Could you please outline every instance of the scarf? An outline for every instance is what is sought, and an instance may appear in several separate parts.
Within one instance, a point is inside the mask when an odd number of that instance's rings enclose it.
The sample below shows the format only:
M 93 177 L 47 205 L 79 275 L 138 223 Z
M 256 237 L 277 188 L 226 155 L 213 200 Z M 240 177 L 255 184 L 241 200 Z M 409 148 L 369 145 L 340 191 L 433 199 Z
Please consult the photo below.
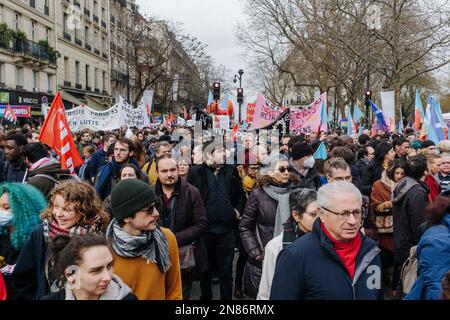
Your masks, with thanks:
M 170 269 L 171 264 L 168 252 L 168 243 L 165 236 L 159 227 L 152 231 L 149 231 L 137 236 L 131 235 L 126 232 L 121 228 L 116 219 L 113 219 L 110 224 L 107 231 L 107 237 L 112 238 L 112 247 L 115 253 L 120 256 L 126 258 L 130 258 L 141 257 L 147 260 L 147 263 L 156 263 L 161 272 L 165 273 Z
M 327 231 L 323 223 L 321 221 L 320 224 L 321 228 L 325 234 L 331 241 L 334 249 L 338 255 L 341 259 L 351 278 L 353 280 L 355 272 L 356 264 L 356 259 L 361 247 L 362 242 L 360 232 L 358 232 L 356 237 L 348 242 L 344 241 L 339 241 L 335 240 L 333 236 Z
M 283 226 L 284 227 L 283 232 L 282 245 L 283 249 L 284 249 L 294 241 L 298 238 L 306 234 L 306 233 L 302 231 L 299 227 L 297 223 L 293 218 L 289 218 Z
M 44 237 L 47 244 L 57 235 L 63 234 L 68 236 L 79 235 L 92 234 L 90 233 L 97 234 L 101 234 L 102 219 L 98 214 L 85 225 L 77 224 L 69 229 L 65 229 L 60 226 L 55 219 L 51 219 L 47 218 L 43 220 L 43 227 Z
M 53 164 L 58 163 L 60 163 L 55 159 L 50 157 L 46 157 L 39 160 L 30 167 L 29 171 L 32 171 L 38 168 Z
M 387 173 L 385 169 L 382 173 L 381 179 L 380 179 L 383 184 L 385 185 L 393 192 L 395 189 L 398 183 L 397 183 L 389 178 L 387 175 Z
M 277 208 L 274 232 L 273 238 L 281 234 L 283 228 L 283 224 L 291 215 L 289 203 L 289 197 L 291 190 L 289 187 L 277 187 L 273 185 L 268 185 L 263 187 L 263 189 L 273 200 L 277 201 Z

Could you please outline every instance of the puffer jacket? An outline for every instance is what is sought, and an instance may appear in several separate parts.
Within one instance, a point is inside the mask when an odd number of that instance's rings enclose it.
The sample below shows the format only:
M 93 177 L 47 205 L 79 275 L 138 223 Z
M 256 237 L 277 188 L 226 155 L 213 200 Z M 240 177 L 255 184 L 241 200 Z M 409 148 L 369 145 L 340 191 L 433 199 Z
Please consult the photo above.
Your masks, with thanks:
M 417 278 L 415 283 L 409 294 L 404 298 L 407 300 L 438 300 L 441 298 L 442 286 L 442 281 L 446 274 L 450 269 L 450 214 L 446 213 L 440 223 L 429 228 L 423 235 L 419 242 L 417 249 L 418 267 Z
M 244 249 L 248 255 L 244 276 L 244 285 L 247 293 L 256 297 L 258 292 L 259 284 L 261 278 L 263 258 L 257 261 L 254 260 L 259 254 L 263 257 L 264 249 L 268 242 L 273 239 L 276 215 L 278 203 L 273 199 L 260 187 L 251 192 L 243 215 L 239 226 L 240 236 Z
M 424 230 L 420 227 L 425 221 L 424 210 L 428 202 L 428 196 L 429 190 L 426 184 L 422 181 L 413 179 L 409 177 L 404 177 L 398 184 L 393 193 L 393 207 L 392 211 L 393 215 L 395 252 L 394 256 L 397 263 L 401 265 L 409 258 L 410 248 L 418 244 Z

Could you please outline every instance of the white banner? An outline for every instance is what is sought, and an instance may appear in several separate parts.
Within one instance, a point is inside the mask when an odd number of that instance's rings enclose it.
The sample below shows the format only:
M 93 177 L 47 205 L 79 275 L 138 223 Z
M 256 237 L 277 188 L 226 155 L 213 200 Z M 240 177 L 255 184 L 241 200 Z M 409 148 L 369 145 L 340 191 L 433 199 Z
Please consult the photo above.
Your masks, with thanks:
M 229 116 L 221 115 L 214 115 L 213 118 L 213 129 L 229 130 L 230 128 L 230 118 Z
M 66 113 L 69 125 L 72 132 L 82 131 L 84 129 L 89 129 L 95 131 L 108 131 L 118 129 L 122 126 L 142 128 L 150 126 L 149 119 L 146 112 L 146 107 L 144 103 L 141 103 L 138 108 L 135 108 L 126 102 L 123 98 L 119 96 L 119 103 L 104 111 L 97 111 L 84 105 L 66 111 Z
M 182 118 L 179 116 L 177 116 L 177 125 L 184 126 L 186 125 L 186 120 Z
M 386 92 L 380 92 L 381 96 L 381 102 L 383 113 L 385 117 L 386 121 L 390 127 L 390 128 L 392 132 L 395 127 L 395 92 L 393 91 L 390 91 Z

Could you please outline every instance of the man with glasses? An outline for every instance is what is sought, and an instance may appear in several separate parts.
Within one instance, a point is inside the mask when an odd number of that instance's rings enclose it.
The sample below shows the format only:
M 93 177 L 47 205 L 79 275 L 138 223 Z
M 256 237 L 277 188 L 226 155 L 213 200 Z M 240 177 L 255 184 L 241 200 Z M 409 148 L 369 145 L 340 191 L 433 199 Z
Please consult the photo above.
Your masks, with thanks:
M 382 299 L 381 280 L 381 260 L 379 254 L 380 250 L 374 241 L 363 235 L 360 231 L 362 216 L 362 196 L 358 189 L 349 182 L 332 182 L 318 189 L 317 202 L 319 209 L 319 218 L 313 223 L 313 232 L 298 239 L 280 253 L 277 260 L 271 292 L 270 299 L 281 300 L 372 300 Z
M 450 182 L 450 154 L 446 153 L 445 153 L 441 155 L 442 162 L 440 167 L 440 171 L 438 175 L 440 183 L 440 187 L 442 191 L 446 191 L 448 189 Z
M 114 257 L 114 272 L 131 288 L 132 292 L 141 300 L 182 300 L 182 288 L 178 247 L 176 237 L 169 229 L 158 226 L 159 215 L 157 197 L 152 188 L 145 182 L 135 179 L 122 181 L 114 187 L 111 193 L 111 207 L 113 218 L 107 230 L 107 237 L 110 239 Z

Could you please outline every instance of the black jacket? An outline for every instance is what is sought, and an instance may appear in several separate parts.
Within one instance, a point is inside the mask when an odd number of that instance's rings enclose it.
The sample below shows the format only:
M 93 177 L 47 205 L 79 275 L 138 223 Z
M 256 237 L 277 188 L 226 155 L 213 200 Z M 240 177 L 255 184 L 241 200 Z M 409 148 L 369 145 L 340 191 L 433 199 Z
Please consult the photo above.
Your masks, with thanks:
M 409 177 L 404 177 L 399 183 L 393 192 L 393 210 L 392 208 L 394 226 L 395 260 L 398 264 L 403 264 L 409 256 L 411 247 L 417 245 L 424 231 L 420 226 L 425 222 L 424 210 L 428 203 L 428 196 L 429 190 L 426 184 L 422 181 L 413 179 Z
M 377 163 L 376 163 L 373 158 L 372 160 L 368 166 L 362 169 L 360 173 L 360 178 L 361 190 L 362 194 L 363 194 L 370 197 L 372 186 L 377 180 L 381 179 L 382 173 L 384 170 L 383 166 L 381 164 Z
M 380 250 L 374 241 L 361 234 L 362 244 L 356 259 L 355 274 L 352 280 L 342 260 L 334 249 L 331 241 L 321 228 L 320 219 L 316 219 L 313 226 L 313 231 L 296 240 L 278 255 L 271 291 L 270 300 L 378 300 L 383 298 L 381 287 L 382 272 L 381 267 Z
M 224 165 L 222 169 L 225 171 L 226 179 L 226 187 L 228 191 L 228 195 L 232 205 L 242 215 L 244 211 L 245 207 L 246 197 L 245 192 L 242 186 L 242 182 L 238 172 L 235 166 L 229 165 Z M 206 170 L 209 170 L 206 164 L 203 164 L 192 167 L 189 171 L 187 181 L 198 189 L 202 198 L 205 204 L 208 194 L 212 190 L 208 190 L 208 186 L 207 175 Z
M 16 264 L 14 270 L 12 277 L 13 291 L 14 300 L 38 300 L 50 292 L 46 276 L 45 269 L 47 261 L 47 251 L 48 247 L 44 237 L 42 225 L 39 225 L 30 235 L 23 247 Z
M 320 176 L 315 168 L 310 168 L 304 178 L 298 171 L 294 163 L 291 161 L 290 163 L 292 169 L 293 169 L 292 173 L 298 180 L 299 181 L 292 184 L 297 188 L 305 188 L 312 189 L 317 191 L 321 186 L 322 184 L 320 180 Z
M 179 247 L 189 244 L 197 240 L 206 232 L 208 224 L 206 216 L 206 210 L 198 189 L 189 183 L 185 181 L 180 177 L 178 182 L 172 195 L 175 199 L 172 215 L 173 219 L 171 230 L 175 235 Z M 163 206 L 162 199 L 163 194 L 161 182 L 158 179 L 155 186 L 155 191 L 160 201 L 160 205 Z M 160 213 L 164 211 L 160 209 Z
M 0 182 L 17 182 L 22 183 L 24 177 L 27 170 L 27 166 L 23 160 L 22 159 L 18 159 L 18 160 L 12 162 L 7 160 L 6 162 L 5 160 L 2 170 Z

